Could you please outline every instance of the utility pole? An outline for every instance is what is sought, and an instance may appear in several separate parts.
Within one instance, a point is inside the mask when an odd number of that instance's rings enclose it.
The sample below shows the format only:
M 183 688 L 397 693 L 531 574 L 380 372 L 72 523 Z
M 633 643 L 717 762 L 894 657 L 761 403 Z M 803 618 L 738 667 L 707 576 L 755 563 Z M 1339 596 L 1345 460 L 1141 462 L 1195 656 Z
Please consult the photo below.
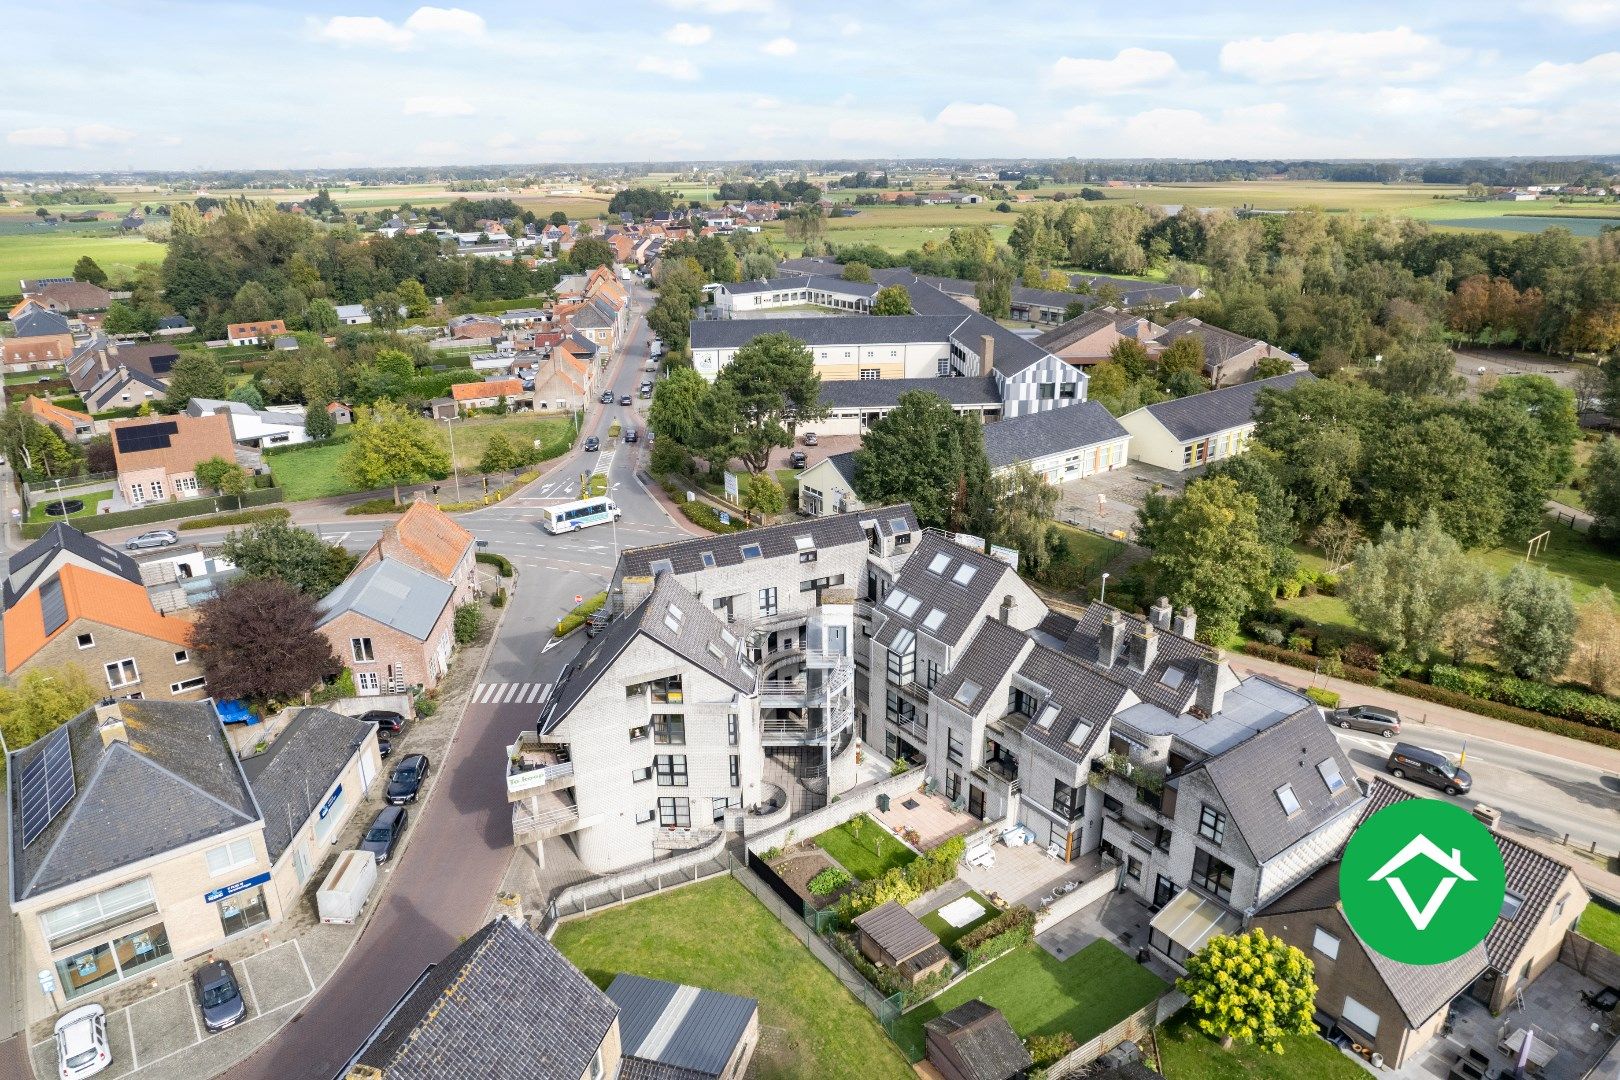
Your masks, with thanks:
M 456 502 L 461 503 L 461 493 L 459 485 L 459 472 L 457 464 L 453 431 L 453 417 L 445 417 L 445 421 L 449 432 L 450 454 L 452 461 L 452 470 L 455 484 Z

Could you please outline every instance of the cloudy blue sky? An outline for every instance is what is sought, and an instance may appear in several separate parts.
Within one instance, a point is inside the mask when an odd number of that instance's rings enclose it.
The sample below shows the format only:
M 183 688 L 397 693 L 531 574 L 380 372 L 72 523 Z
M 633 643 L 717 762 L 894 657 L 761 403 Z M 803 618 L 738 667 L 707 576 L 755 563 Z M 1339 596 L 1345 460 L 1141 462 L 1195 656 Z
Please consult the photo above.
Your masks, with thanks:
M 8 17 L 5 74 L 0 77 L 0 169 L 332 167 L 401 164 L 840 156 L 1327 157 L 1620 152 L 1620 0 L 1315 4 L 1257 2 L 1156 4 L 938 0 L 630 0 L 612 4 L 443 0 L 468 7 L 323 0 L 267 5 L 219 0 L 62 1 L 22 6 Z

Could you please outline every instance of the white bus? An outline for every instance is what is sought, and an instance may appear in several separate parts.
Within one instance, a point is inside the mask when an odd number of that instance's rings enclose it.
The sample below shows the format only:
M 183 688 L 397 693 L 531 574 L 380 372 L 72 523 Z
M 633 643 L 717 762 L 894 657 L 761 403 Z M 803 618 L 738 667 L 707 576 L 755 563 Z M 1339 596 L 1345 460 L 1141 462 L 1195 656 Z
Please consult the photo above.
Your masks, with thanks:
M 590 526 L 616 521 L 622 515 L 620 510 L 608 497 L 598 497 L 541 508 L 541 522 L 546 531 L 555 534 L 571 532 Z

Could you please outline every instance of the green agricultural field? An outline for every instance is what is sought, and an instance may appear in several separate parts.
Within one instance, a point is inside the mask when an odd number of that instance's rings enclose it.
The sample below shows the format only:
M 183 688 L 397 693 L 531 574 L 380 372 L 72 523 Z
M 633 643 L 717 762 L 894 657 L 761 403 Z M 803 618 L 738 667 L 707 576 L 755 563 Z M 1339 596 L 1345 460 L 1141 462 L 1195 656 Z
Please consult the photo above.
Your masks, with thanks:
M 1260 209 L 1294 209 L 1317 207 L 1330 212 L 1376 212 L 1401 213 L 1436 202 L 1436 197 L 1453 198 L 1464 193 L 1464 188 L 1442 185 L 1410 184 L 1341 183 L 1322 181 L 1234 181 L 1221 183 L 1167 184 L 1133 188 L 1098 188 L 1110 200 L 1140 203 L 1234 208 L 1247 205 Z M 1036 196 L 1056 190 L 1078 191 L 1083 185 L 1040 188 Z
M 819 1080 L 906 1080 L 915 1076 L 875 1019 L 806 948 L 741 885 L 728 876 L 675 889 L 588 917 L 561 924 L 553 940 L 558 949 L 600 987 L 607 987 L 618 973 L 627 972 L 758 999 L 761 1040 L 748 1075 L 768 1080 L 815 1077 Z
M 11 295 L 19 290 L 19 279 L 68 275 L 79 256 L 90 255 L 115 282 L 133 275 L 136 265 L 149 262 L 161 263 L 167 248 L 138 236 L 86 236 L 56 232 L 34 232 L 26 235 L 0 235 L 0 295 Z

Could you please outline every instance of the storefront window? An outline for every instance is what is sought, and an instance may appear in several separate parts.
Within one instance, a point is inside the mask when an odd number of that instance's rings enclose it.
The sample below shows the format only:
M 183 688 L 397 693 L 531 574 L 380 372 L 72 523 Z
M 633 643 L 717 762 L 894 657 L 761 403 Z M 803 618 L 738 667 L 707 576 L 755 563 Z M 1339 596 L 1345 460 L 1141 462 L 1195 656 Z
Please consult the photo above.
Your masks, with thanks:
M 270 919 L 262 885 L 223 899 L 217 905 L 224 935 L 230 936 Z
M 56 967 L 59 983 L 66 997 L 70 999 L 112 984 L 169 959 L 172 955 L 164 924 L 156 923 L 140 931 L 93 947 L 58 961 Z

